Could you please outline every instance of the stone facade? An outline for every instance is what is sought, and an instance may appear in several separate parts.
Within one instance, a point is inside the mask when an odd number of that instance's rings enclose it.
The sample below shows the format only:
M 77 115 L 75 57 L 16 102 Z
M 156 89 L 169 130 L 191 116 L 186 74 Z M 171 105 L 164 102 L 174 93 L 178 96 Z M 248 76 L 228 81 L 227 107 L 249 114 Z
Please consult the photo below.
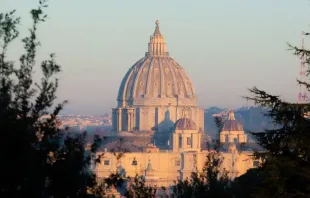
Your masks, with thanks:
M 102 163 L 96 165 L 95 169 L 98 177 L 107 177 L 112 173 L 117 172 L 118 167 L 122 166 L 125 171 L 126 176 L 133 177 L 137 175 L 144 175 L 150 162 L 154 171 L 152 178 L 153 185 L 162 186 L 167 186 L 172 185 L 178 179 L 184 179 L 189 178 L 192 172 L 197 170 L 202 171 L 208 152 L 209 151 L 188 152 L 160 151 L 158 152 L 152 152 L 148 153 L 144 152 L 131 153 L 125 153 L 123 157 L 118 160 L 114 153 L 106 153 L 102 159 Z M 223 162 L 221 168 L 230 171 L 230 177 L 234 178 L 243 174 L 249 169 L 258 165 L 257 161 L 253 160 L 253 152 L 240 152 L 237 151 L 233 152 L 222 152 Z
M 187 117 L 185 117 L 178 120 L 175 125 L 173 132 L 169 140 L 171 143 L 169 150 L 161 150 L 152 144 L 150 144 L 140 152 L 134 147 L 127 143 L 123 143 L 124 150 L 128 151 L 124 153 L 118 152 L 120 149 L 116 152 L 105 152 L 101 164 L 96 165 L 95 170 L 98 177 L 107 177 L 112 173 L 118 172 L 121 169 L 124 175 L 131 177 L 138 175 L 144 175 L 146 179 L 147 184 L 159 186 L 168 186 L 173 185 L 176 180 L 190 178 L 192 172 L 202 171 L 209 152 L 215 152 L 212 150 L 201 150 L 201 136 L 202 132 L 199 130 L 194 121 Z M 254 159 L 252 151 L 238 151 L 235 143 L 229 144 L 227 149 L 223 148 L 219 155 L 222 159 L 221 170 L 227 170 L 231 179 L 235 178 L 243 174 L 249 169 L 259 165 L 259 162 Z M 113 144 L 108 144 L 106 148 L 112 151 L 111 145 Z M 118 143 L 120 142 L 115 142 L 115 146 L 119 147 L 123 146 Z M 102 153 L 98 153 L 100 156 Z M 122 157 L 119 157 L 121 153 Z
M 202 171 L 209 152 L 215 152 L 201 149 L 202 141 L 202 135 L 204 133 L 204 110 L 198 107 L 198 99 L 194 91 L 192 83 L 181 66 L 169 56 L 166 46 L 164 38 L 160 32 L 158 20 L 154 33 L 151 37 L 148 46 L 148 51 L 143 58 L 133 65 L 126 74 L 121 83 L 117 99 L 117 107 L 112 109 L 112 120 L 115 136 L 121 135 L 123 139 L 139 138 L 135 133 L 148 134 L 154 133 L 154 137 L 160 137 L 158 142 L 164 145 L 166 149 L 160 149 L 156 143 L 145 142 L 146 147 L 139 149 L 135 141 L 125 143 L 115 141 L 106 145 L 102 159 L 100 164 L 96 164 L 94 168 L 98 177 L 107 177 L 112 173 L 122 170 L 122 174 L 131 177 L 138 175 L 144 175 L 149 185 L 166 186 L 173 185 L 177 179 L 185 179 L 190 177 L 193 171 Z M 248 169 L 258 165 L 258 162 L 253 159 L 253 152 L 249 151 L 238 151 L 235 144 L 230 144 L 227 150 L 223 149 L 220 154 L 224 158 L 220 169 L 225 169 L 229 171 L 229 176 L 233 178 L 245 173 Z M 228 119 L 225 123 L 220 136 L 221 143 L 246 143 L 247 139 L 241 124 L 235 120 L 233 112 L 231 112 Z M 122 149 L 126 150 L 122 157 L 118 157 Z M 99 152 L 98 155 L 103 154 Z

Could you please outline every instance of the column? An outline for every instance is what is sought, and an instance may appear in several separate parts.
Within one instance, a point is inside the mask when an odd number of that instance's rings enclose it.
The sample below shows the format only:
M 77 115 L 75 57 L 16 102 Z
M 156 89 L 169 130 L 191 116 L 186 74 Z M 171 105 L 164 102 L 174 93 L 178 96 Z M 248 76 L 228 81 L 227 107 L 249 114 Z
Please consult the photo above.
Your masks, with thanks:
M 188 148 L 187 141 L 187 137 L 182 134 L 182 147 L 183 149 Z
M 225 139 L 225 135 L 221 134 L 220 137 L 220 143 L 224 143 L 226 140 Z
M 178 144 L 178 135 L 174 133 L 173 133 L 172 137 L 172 141 L 173 151 L 177 151 L 178 147 L 179 147 Z
M 134 108 L 129 108 L 131 109 L 127 109 L 128 121 L 128 129 L 126 130 L 131 131 L 132 131 L 134 127 Z
M 200 151 L 201 147 L 201 133 L 200 131 L 197 135 L 198 137 L 197 147 Z
M 122 109 L 120 108 L 118 108 L 117 117 L 118 117 L 117 122 L 117 131 L 122 131 Z
M 126 126 L 127 124 L 126 130 L 129 131 L 130 131 L 130 126 L 131 128 L 130 124 L 131 126 L 131 116 L 130 109 L 127 109 L 126 112 L 127 117 L 127 121 Z
M 133 107 L 131 110 L 131 130 L 133 130 L 135 126 L 135 110 Z

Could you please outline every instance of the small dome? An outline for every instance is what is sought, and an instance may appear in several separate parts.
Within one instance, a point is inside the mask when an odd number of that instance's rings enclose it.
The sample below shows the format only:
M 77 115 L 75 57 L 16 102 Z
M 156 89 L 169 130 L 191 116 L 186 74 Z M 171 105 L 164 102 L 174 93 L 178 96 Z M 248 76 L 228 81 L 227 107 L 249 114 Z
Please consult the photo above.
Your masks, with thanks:
M 186 118 L 182 118 L 178 120 L 175 124 L 175 130 L 196 130 L 197 128 L 195 123 L 192 119 Z
M 222 131 L 244 131 L 243 127 L 241 123 L 239 121 L 235 120 L 234 112 L 232 111 L 229 112 L 229 117 L 227 121 L 226 120 L 223 126 Z

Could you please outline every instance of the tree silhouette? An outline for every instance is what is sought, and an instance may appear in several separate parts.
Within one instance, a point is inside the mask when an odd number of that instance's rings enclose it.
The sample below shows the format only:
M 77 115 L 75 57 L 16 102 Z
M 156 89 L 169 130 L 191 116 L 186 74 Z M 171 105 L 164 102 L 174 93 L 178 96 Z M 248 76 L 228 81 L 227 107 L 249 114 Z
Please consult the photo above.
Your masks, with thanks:
M 220 154 L 216 151 L 212 151 L 207 154 L 206 161 L 202 172 L 192 172 L 190 179 L 182 180 L 178 180 L 172 188 L 173 192 L 171 196 L 175 198 L 200 197 L 212 197 L 225 198 L 231 197 L 229 185 L 230 182 L 228 176 L 228 172 L 224 170 L 219 170 L 222 162 L 222 158 Z
M 140 176 L 136 175 L 136 176 L 132 178 L 128 178 L 129 182 L 128 190 L 126 192 L 125 196 L 128 198 L 155 198 L 155 197 L 157 190 L 156 185 L 155 187 L 153 186 L 147 185 L 145 180 L 144 176 Z
M 259 143 L 267 152 L 256 153 L 256 157 L 262 159 L 262 166 L 249 172 L 243 176 L 242 180 L 238 180 L 239 184 L 245 185 L 251 183 L 254 175 L 257 176 L 256 184 L 247 189 L 248 193 L 246 197 L 252 196 L 253 197 L 310 197 L 310 121 L 307 114 L 310 109 L 309 103 L 300 104 L 296 103 L 291 103 L 281 100 L 279 96 L 269 94 L 255 87 L 249 90 L 253 95 L 245 98 L 253 101 L 257 104 L 270 110 L 265 114 L 272 118 L 274 124 L 279 127 L 273 130 L 268 130 L 257 133 L 252 133 Z M 294 55 L 300 56 L 306 56 L 306 62 L 309 67 L 310 59 L 310 51 L 289 45 L 290 49 L 294 51 Z M 297 81 L 303 85 L 309 89 L 310 85 L 306 82 Z
M 42 77 L 39 83 L 33 81 L 33 69 L 36 63 L 36 52 L 40 44 L 37 37 L 37 29 L 39 24 L 45 21 L 46 17 L 44 10 L 47 5 L 46 1 L 42 0 L 37 8 L 30 11 L 33 23 L 29 30 L 29 35 L 22 40 L 25 52 L 21 56 L 19 60 L 19 67 L 16 67 L 13 61 L 7 60 L 7 54 L 9 45 L 19 36 L 18 27 L 20 22 L 20 18 L 15 17 L 15 10 L 7 13 L 0 14 L 0 44 L 1 48 L 0 55 L 0 130 L 1 134 L 0 143 L 0 153 L 1 157 L 0 170 L 0 197 L 102 197 L 104 193 L 101 189 L 96 180 L 95 174 L 90 171 L 89 167 L 102 140 L 96 135 L 90 150 L 86 151 L 85 133 L 75 135 L 69 134 L 59 128 L 60 123 L 57 116 L 67 101 L 54 106 L 54 102 L 56 98 L 56 91 L 58 87 L 58 80 L 56 76 L 62 68 L 56 63 L 54 54 L 51 54 L 49 59 L 42 62 L 41 65 Z M 49 115 L 47 119 L 41 119 L 42 116 Z M 54 108 L 50 114 L 49 108 Z

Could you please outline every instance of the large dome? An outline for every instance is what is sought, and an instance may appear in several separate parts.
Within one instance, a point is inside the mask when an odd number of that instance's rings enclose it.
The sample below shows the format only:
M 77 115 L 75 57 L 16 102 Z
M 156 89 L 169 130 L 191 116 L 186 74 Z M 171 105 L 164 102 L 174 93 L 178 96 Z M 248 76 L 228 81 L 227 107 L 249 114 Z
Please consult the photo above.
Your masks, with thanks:
M 128 131 L 141 131 L 146 132 L 155 131 L 155 138 L 157 142 L 167 142 L 169 138 L 169 133 L 173 131 L 175 122 L 181 118 L 186 113 L 188 117 L 195 123 L 198 130 L 203 130 L 204 126 L 204 110 L 198 107 L 198 98 L 195 94 L 193 84 L 182 67 L 173 59 L 169 55 L 167 51 L 165 40 L 159 29 L 159 22 L 156 20 L 156 28 L 148 44 L 148 50 L 143 58 L 139 60 L 128 70 L 121 83 L 117 98 L 117 107 L 112 109 L 112 125 L 113 131 L 121 132 Z
M 184 70 L 175 60 L 171 58 L 166 50 L 166 46 L 164 38 L 160 32 L 158 24 L 159 24 L 157 20 L 154 34 L 151 37 L 148 47 L 148 51 L 143 58 L 136 62 L 128 71 L 122 81 L 120 86 L 117 100 L 119 101 L 119 106 L 136 105 L 140 103 L 136 101 L 152 100 L 162 98 L 173 98 L 186 99 L 191 101 L 191 104 L 197 104 L 196 98 L 192 83 Z

